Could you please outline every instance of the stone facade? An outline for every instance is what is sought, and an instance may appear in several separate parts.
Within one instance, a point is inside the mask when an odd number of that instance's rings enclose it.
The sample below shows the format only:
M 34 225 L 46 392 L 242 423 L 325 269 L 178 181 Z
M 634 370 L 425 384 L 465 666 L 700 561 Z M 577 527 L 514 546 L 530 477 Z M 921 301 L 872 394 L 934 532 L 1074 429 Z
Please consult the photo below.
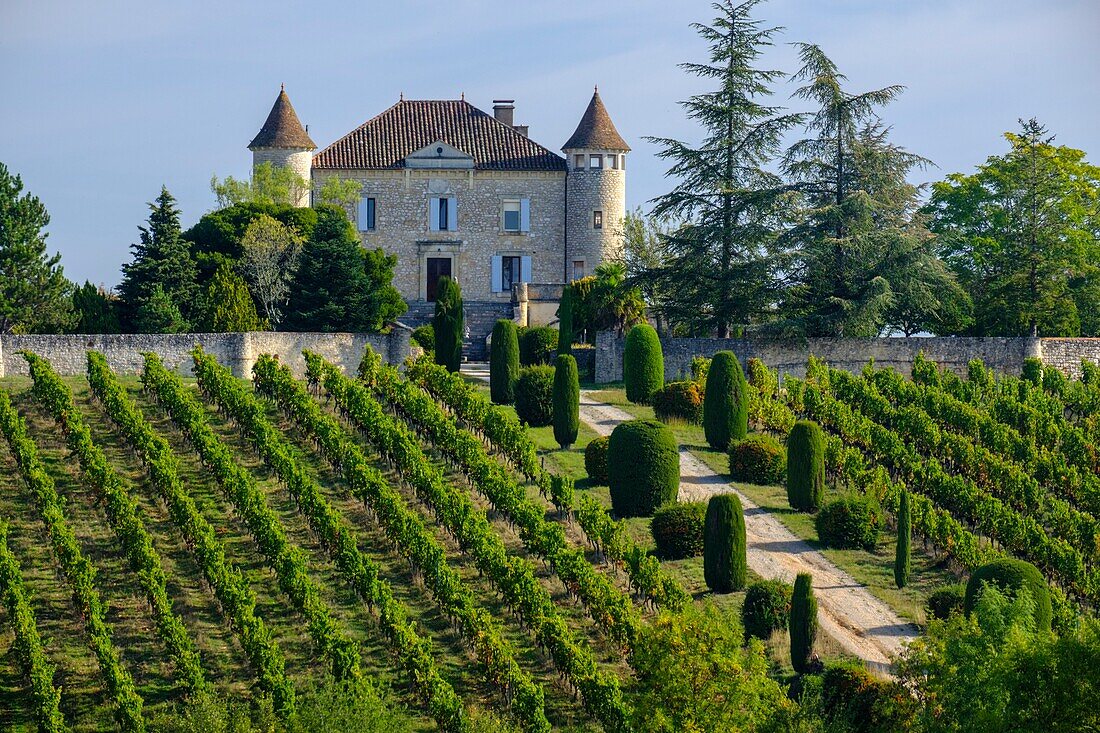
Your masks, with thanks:
M 567 225 L 567 239 L 564 280 L 568 281 L 593 274 L 597 265 L 605 261 L 619 258 L 622 248 L 622 222 L 626 214 L 626 197 L 625 154 L 586 150 L 567 150 L 567 163 L 569 167 L 568 192 L 566 211 Z M 603 158 L 602 168 L 594 169 L 589 167 L 593 155 Z M 600 229 L 595 226 L 597 211 L 600 218 Z M 577 160 L 584 161 L 584 167 L 576 167 Z M 612 159 L 616 168 L 610 168 Z

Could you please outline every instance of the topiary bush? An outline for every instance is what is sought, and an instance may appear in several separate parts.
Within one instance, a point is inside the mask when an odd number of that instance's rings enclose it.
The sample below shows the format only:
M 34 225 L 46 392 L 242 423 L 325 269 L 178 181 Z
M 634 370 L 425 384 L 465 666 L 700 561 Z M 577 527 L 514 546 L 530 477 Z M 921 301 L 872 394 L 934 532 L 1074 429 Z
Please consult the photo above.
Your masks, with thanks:
M 908 583 L 911 567 L 911 513 L 909 492 L 902 489 L 899 501 L 899 508 L 897 514 L 897 536 L 894 571 L 895 583 L 898 588 L 904 588 Z
M 811 512 L 820 508 L 824 497 L 824 451 L 825 441 L 823 432 L 819 425 L 811 421 L 801 420 L 794 424 L 789 434 L 787 442 L 787 493 L 790 506 L 798 511 Z
M 713 496 L 708 503 L 704 528 L 704 577 L 708 588 L 717 593 L 729 593 L 743 588 L 747 578 L 747 567 L 745 527 L 742 505 L 736 494 L 728 493 Z
M 679 451 L 677 442 L 669 427 L 657 421 L 636 419 L 622 423 L 615 428 L 610 437 L 607 458 L 608 483 L 614 512 L 621 517 L 652 516 L 658 507 L 676 500 L 679 484 Z
M 748 417 L 747 384 L 740 363 L 731 351 L 720 351 L 714 355 L 707 375 L 703 411 L 703 424 L 706 440 L 713 448 L 725 450 L 731 441 L 743 439 L 747 433 Z
M 627 335 L 624 347 L 623 377 L 627 400 L 637 404 L 649 404 L 653 394 L 664 385 L 663 351 L 659 338 L 655 329 L 647 324 L 640 324 L 633 327 Z
M 607 460 L 608 448 L 610 440 L 609 436 L 600 436 L 591 440 L 586 446 L 584 456 L 585 469 L 591 483 L 598 485 L 607 485 L 608 481 Z
M 1003 591 L 1011 593 L 1023 588 L 1027 589 L 1035 606 L 1035 616 L 1036 626 L 1042 630 L 1051 630 L 1052 606 L 1049 588 L 1043 575 L 1035 566 L 1025 561 L 1011 558 L 1003 558 L 984 565 L 975 570 L 966 584 L 964 603 L 964 611 L 968 616 L 973 610 L 984 584 L 995 584 Z
M 552 363 L 556 353 L 558 342 L 558 330 L 548 326 L 532 326 L 519 329 L 519 343 L 520 361 L 522 366 L 548 365 Z
M 707 505 L 703 502 L 672 503 L 661 507 L 654 513 L 651 525 L 651 531 L 656 547 L 657 554 L 664 559 L 674 560 L 698 556 L 703 553 L 704 539 L 704 524 Z
M 423 325 L 414 329 L 410 337 L 413 342 L 422 348 L 425 353 L 430 354 L 434 354 L 435 348 L 435 333 L 432 325 Z
M 553 396 L 554 368 L 549 366 L 535 366 L 522 369 L 515 388 L 515 407 L 517 415 L 521 421 L 532 427 L 543 427 L 551 424 L 553 420 Z
M 678 421 L 697 424 L 702 420 L 703 400 L 703 393 L 698 384 L 691 381 L 678 381 L 669 383 L 654 392 L 651 401 L 656 418 L 666 423 Z
M 442 277 L 438 282 L 433 326 L 435 347 L 434 356 L 436 363 L 445 366 L 450 372 L 458 372 L 461 366 L 464 331 L 463 303 L 460 285 L 449 277 Z
M 798 573 L 792 594 L 791 608 L 788 624 L 788 629 L 790 638 L 792 666 L 796 672 L 802 674 L 813 670 L 811 662 L 817 630 L 817 605 L 812 586 L 812 576 L 808 573 Z
M 754 637 L 767 641 L 775 631 L 786 628 L 790 611 L 792 591 L 792 587 L 778 580 L 763 580 L 753 582 L 748 586 L 741 611 L 742 624 L 747 637 Z
M 822 508 L 815 518 L 815 525 L 820 541 L 829 547 L 841 549 L 861 549 L 872 551 L 877 547 L 879 533 L 883 521 L 880 509 L 869 497 L 861 495 L 851 495 L 832 500 Z
M 775 439 L 765 434 L 752 434 L 744 439 L 731 442 L 728 451 L 731 478 L 736 481 L 762 485 L 779 485 L 784 481 L 786 473 L 787 456 L 785 447 Z
M 942 587 L 931 593 L 928 598 L 926 606 L 927 613 L 933 618 L 945 620 L 955 613 L 963 613 L 965 603 L 965 586 L 961 584 L 955 584 Z
M 492 333 L 490 355 L 490 394 L 492 402 L 496 404 L 512 404 L 515 400 L 515 388 L 520 371 L 518 337 L 517 326 L 513 321 L 502 319 L 495 323 Z
M 553 430 L 555 439 L 563 450 L 571 447 L 576 441 L 579 429 L 579 381 L 576 361 L 571 354 L 559 354 L 555 361 L 553 388 Z

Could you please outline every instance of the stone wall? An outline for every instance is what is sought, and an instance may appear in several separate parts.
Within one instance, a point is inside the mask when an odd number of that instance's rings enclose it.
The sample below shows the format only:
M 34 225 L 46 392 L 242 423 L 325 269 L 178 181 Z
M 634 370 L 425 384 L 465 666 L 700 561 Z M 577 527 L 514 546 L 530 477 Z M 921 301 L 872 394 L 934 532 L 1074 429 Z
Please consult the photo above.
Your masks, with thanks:
M 240 377 L 250 376 L 251 367 L 261 354 L 271 354 L 290 365 L 295 374 L 301 377 L 306 367 L 301 352 L 305 349 L 317 352 L 349 373 L 354 373 L 368 343 L 389 364 L 400 364 L 410 353 L 410 333 L 396 327 L 390 334 L 260 332 L 215 334 L 4 335 L 0 337 L 0 377 L 28 374 L 27 365 L 19 351 L 28 350 L 48 359 L 60 375 L 78 375 L 86 373 L 86 351 L 95 350 L 104 353 L 112 369 L 121 374 L 140 373 L 143 363 L 142 352 L 156 352 L 169 368 L 184 374 L 191 374 L 190 349 L 199 344 Z
M 1100 363 L 1100 338 L 1042 338 L 1041 343 L 1041 351 L 1040 356 L 1045 364 L 1056 367 L 1068 376 L 1075 379 L 1081 377 L 1081 361 L 1085 360 L 1096 363 Z

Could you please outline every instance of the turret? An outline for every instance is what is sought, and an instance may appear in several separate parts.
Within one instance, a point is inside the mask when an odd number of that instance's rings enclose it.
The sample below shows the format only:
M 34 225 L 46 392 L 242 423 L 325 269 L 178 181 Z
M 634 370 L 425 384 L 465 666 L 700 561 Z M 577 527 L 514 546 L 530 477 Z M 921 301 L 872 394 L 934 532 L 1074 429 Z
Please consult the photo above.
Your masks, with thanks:
M 316 146 L 301 123 L 285 91 L 283 86 L 262 128 L 247 148 L 253 152 L 253 168 L 269 161 L 274 167 L 287 167 L 293 169 L 304 181 L 295 205 L 306 208 L 310 203 L 310 189 L 312 153 Z
M 567 160 L 566 235 L 566 256 L 564 277 L 566 282 L 593 274 L 597 265 L 607 260 L 619 258 L 622 247 L 622 221 L 626 214 L 625 177 L 626 154 L 631 150 L 615 127 L 601 99 L 597 88 L 575 131 L 562 148 Z

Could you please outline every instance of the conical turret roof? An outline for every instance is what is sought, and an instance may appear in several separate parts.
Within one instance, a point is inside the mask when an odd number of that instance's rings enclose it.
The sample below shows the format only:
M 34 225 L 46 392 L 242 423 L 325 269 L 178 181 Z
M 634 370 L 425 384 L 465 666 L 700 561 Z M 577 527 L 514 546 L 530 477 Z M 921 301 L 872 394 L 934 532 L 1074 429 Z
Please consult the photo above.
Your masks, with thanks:
M 290 148 L 315 149 L 316 146 L 302 125 L 283 87 L 282 88 L 262 128 L 249 145 L 248 149 L 265 148 Z
M 629 152 L 630 148 L 618 132 L 607 111 L 596 88 L 591 100 L 574 133 L 563 146 L 562 150 L 577 149 L 618 150 Z

